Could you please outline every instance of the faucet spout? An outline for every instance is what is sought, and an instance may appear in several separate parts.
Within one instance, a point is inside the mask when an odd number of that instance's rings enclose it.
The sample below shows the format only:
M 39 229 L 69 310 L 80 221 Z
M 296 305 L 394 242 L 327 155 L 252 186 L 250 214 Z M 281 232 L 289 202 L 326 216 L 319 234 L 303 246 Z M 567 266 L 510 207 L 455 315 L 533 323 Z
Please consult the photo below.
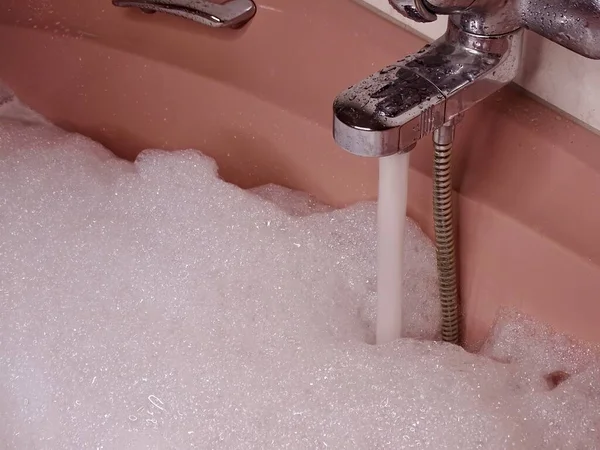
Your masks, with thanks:
M 518 30 L 498 36 L 485 36 L 469 34 L 450 21 L 446 34 L 435 42 L 370 76 L 339 94 L 334 103 L 334 139 L 344 149 L 359 156 L 380 157 L 412 150 L 417 141 L 455 118 L 514 79 L 518 72 L 522 40 L 522 31 Z

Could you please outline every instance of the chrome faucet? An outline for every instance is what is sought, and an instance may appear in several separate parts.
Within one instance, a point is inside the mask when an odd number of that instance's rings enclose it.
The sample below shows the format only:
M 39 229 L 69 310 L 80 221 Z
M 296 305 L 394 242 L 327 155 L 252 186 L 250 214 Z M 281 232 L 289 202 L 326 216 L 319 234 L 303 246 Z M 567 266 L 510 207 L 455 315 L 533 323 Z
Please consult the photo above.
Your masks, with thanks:
M 445 35 L 416 53 L 382 69 L 339 94 L 334 102 L 333 136 L 338 145 L 357 156 L 383 157 L 410 152 L 421 138 L 433 133 L 434 153 L 433 190 L 433 209 L 439 291 L 442 314 L 441 335 L 445 342 L 460 343 L 460 307 L 454 235 L 455 231 L 452 183 L 452 147 L 455 124 L 468 109 L 514 79 L 519 72 L 524 29 L 529 29 L 575 52 L 592 59 L 600 59 L 600 0 L 389 0 L 390 4 L 405 17 L 420 22 L 436 21 L 437 14 L 448 14 L 450 18 Z M 383 158 L 380 165 L 388 163 Z
M 600 59 L 600 0 L 389 0 L 391 5 L 405 17 L 420 22 L 436 21 L 437 14 L 450 14 L 447 30 L 444 36 L 421 50 L 381 70 L 339 94 L 334 103 L 334 137 L 336 142 L 347 151 L 360 156 L 380 157 L 412 150 L 417 141 L 445 124 L 451 123 L 474 105 L 513 80 L 518 74 L 520 67 L 523 29 L 527 28 L 575 52 L 592 59 Z

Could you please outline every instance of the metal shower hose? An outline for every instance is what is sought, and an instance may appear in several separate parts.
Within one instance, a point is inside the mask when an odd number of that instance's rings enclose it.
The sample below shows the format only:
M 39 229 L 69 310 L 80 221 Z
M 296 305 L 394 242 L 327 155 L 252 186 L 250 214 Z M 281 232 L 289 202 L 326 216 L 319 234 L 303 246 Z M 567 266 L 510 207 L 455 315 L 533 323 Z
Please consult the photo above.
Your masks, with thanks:
M 453 213 L 452 178 L 451 156 L 454 133 L 454 125 L 444 125 L 435 131 L 433 135 L 434 149 L 433 194 L 433 209 L 439 291 L 442 313 L 442 341 L 458 344 L 460 339 L 459 318 L 459 305 L 457 281 Z

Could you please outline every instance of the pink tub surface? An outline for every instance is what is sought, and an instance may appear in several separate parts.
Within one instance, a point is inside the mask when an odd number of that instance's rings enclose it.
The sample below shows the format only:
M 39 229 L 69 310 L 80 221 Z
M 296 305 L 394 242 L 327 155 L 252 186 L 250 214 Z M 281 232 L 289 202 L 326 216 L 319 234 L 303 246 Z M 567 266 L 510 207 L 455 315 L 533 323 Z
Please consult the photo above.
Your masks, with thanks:
M 13 0 L 0 10 L 0 78 L 25 102 L 62 127 L 95 138 L 121 156 L 132 160 L 143 148 L 196 148 L 217 159 L 222 177 L 245 188 L 271 182 L 308 192 L 327 203 L 338 206 L 377 197 L 377 161 L 350 155 L 338 148 L 331 137 L 332 101 L 340 90 L 425 44 L 420 39 L 349 0 L 257 0 L 258 12 L 253 21 L 241 30 L 210 29 L 179 18 L 112 7 L 108 0 L 56 0 L 44 2 Z M 508 86 L 466 114 L 456 133 L 455 186 L 458 195 L 460 278 L 466 346 L 475 349 L 485 336 L 501 306 L 514 307 L 579 338 L 600 342 L 600 240 L 597 235 L 600 228 L 600 137 Z M 432 235 L 431 186 L 432 144 L 425 138 L 412 153 L 408 212 Z

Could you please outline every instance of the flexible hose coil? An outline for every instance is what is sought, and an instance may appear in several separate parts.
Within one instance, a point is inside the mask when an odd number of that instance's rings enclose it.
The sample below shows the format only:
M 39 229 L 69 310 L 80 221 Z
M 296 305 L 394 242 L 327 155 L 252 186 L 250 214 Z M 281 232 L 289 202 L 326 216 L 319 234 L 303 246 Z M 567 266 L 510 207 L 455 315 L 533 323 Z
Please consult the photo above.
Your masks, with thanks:
M 452 145 L 454 134 L 454 125 L 444 125 L 433 133 L 434 149 L 433 194 L 433 209 L 439 291 L 442 311 L 442 341 L 458 344 L 460 339 L 459 314 L 459 305 L 457 281 L 453 214 L 452 179 Z

